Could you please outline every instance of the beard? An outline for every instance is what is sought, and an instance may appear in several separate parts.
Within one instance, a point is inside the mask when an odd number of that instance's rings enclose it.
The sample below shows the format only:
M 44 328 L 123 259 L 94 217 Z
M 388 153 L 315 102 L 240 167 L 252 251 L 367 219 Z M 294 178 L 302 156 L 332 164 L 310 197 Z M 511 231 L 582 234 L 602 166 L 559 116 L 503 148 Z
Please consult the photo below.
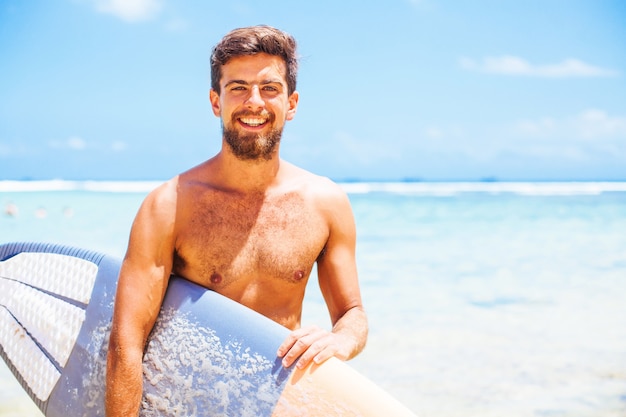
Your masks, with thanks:
M 234 128 L 227 128 L 222 121 L 222 127 L 223 137 L 233 153 L 238 159 L 246 161 L 259 160 L 271 160 L 275 150 L 280 142 L 282 135 L 282 129 L 271 129 L 269 132 L 261 134 L 257 133 L 242 133 Z M 233 124 L 237 121 L 233 116 Z

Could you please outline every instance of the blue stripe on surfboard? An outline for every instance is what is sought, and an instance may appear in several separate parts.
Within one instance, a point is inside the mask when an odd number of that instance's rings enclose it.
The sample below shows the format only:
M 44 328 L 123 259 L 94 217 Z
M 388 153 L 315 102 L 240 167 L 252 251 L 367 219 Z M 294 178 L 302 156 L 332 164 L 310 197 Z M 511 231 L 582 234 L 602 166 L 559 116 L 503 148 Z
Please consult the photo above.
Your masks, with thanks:
M 99 265 L 101 261 L 106 255 L 92 250 L 77 248 L 65 245 L 59 244 L 40 242 L 12 242 L 0 245 L 0 260 L 5 260 L 20 253 L 28 252 L 39 253 L 55 253 L 62 254 L 79 258 L 92 262 L 97 265 Z

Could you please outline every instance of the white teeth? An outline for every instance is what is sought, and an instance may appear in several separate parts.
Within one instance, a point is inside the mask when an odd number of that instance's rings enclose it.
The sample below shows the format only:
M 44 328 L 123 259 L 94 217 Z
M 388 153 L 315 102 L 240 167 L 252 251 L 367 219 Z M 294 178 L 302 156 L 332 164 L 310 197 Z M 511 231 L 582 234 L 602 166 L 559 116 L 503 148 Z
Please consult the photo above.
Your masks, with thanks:
M 240 121 L 245 124 L 248 125 L 255 127 L 263 124 L 266 123 L 267 119 L 249 118 L 241 118 Z

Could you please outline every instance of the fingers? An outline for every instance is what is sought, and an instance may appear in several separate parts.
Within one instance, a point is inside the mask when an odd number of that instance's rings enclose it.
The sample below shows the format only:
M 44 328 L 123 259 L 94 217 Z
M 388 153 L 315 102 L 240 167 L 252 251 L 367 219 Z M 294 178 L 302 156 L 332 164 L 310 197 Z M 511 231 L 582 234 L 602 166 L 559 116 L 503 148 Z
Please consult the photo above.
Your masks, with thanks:
M 335 335 L 316 326 L 302 328 L 291 332 L 285 341 L 279 348 L 277 352 L 278 356 L 283 358 L 282 363 L 284 367 L 291 367 L 296 361 L 296 367 L 302 369 L 309 365 L 312 361 L 318 365 L 333 356 L 337 350 Z

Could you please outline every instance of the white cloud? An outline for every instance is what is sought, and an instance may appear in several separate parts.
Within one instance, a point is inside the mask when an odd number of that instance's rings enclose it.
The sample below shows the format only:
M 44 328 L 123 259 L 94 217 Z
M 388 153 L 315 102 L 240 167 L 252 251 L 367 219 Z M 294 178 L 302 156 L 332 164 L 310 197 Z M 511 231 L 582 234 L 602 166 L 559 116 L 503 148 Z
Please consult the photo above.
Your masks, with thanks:
M 579 146 L 571 144 L 559 145 L 540 143 L 535 143 L 533 144 L 527 144 L 523 146 L 514 146 L 512 150 L 514 154 L 535 158 L 574 161 L 581 162 L 585 161 L 590 157 L 587 151 Z
M 29 141 L 22 140 L 18 140 L 17 142 L 6 141 L 8 142 L 0 142 L 0 157 L 4 158 L 7 157 L 11 158 L 16 157 L 21 157 L 31 155 L 31 154 L 40 152 L 42 148 L 33 146 Z
M 590 108 L 560 117 L 549 116 L 520 120 L 510 125 L 494 125 L 476 129 L 462 130 L 457 127 L 426 126 L 423 130 L 423 138 L 415 143 L 415 149 L 405 152 L 405 157 L 409 154 L 430 154 L 435 159 L 457 154 L 471 163 L 486 164 L 505 158 L 525 158 L 531 162 L 536 159 L 550 159 L 573 162 L 588 162 L 604 158 L 608 161 L 617 161 L 626 159 L 626 114 L 612 114 L 606 110 Z
M 553 118 L 545 117 L 538 120 L 524 120 L 517 123 L 516 128 L 519 132 L 529 135 L 534 136 L 540 136 L 548 134 L 554 131 L 555 127 L 555 122 Z
M 127 143 L 122 141 L 116 141 L 111 145 L 111 149 L 115 152 L 121 152 L 127 149 L 128 147 Z
M 85 140 L 77 136 L 73 136 L 63 141 L 53 140 L 48 143 L 51 148 L 58 149 L 84 150 L 88 146 Z
M 428 138 L 435 139 L 439 139 L 443 137 L 444 136 L 444 132 L 438 127 L 433 126 L 426 129 L 425 133 Z
M 86 143 L 82 138 L 78 137 L 74 136 L 76 137 L 71 137 L 67 140 L 66 144 L 68 148 L 75 150 L 82 150 L 86 148 Z
M 579 139 L 586 140 L 619 139 L 626 141 L 626 116 L 612 116 L 603 110 L 597 109 L 587 109 L 572 117 L 557 119 L 546 117 L 536 120 L 527 120 L 519 121 L 515 126 L 516 132 L 528 137 L 538 137 L 559 139 L 560 138 L 569 141 Z
M 432 0 L 407 0 L 410 6 L 417 10 L 430 10 L 436 7 L 437 3 Z
M 401 149 L 390 146 L 386 146 L 383 142 L 377 140 L 367 141 L 362 140 L 356 137 L 351 133 L 344 131 L 337 131 L 332 135 L 333 141 L 334 152 L 342 159 L 349 155 L 350 160 L 366 166 L 371 165 L 381 160 L 399 160 L 403 157 Z
M 422 138 L 428 141 L 420 141 L 419 146 L 421 147 L 433 145 L 434 146 L 439 146 L 442 144 L 464 143 L 467 138 L 467 133 L 465 129 L 457 125 L 451 124 L 446 124 L 445 126 L 433 125 L 425 127 L 422 131 Z
M 8 145 L 1 142 L 0 143 L 0 157 L 10 156 L 11 154 L 11 147 Z
M 626 116 L 610 116 L 602 110 L 594 109 L 589 109 L 578 115 L 575 120 L 575 125 L 583 138 L 612 137 L 618 136 L 626 139 Z
M 595 66 L 576 59 L 567 59 L 559 63 L 553 64 L 535 65 L 519 57 L 508 55 L 497 57 L 486 57 L 480 62 L 470 58 L 462 57 L 459 60 L 460 67 L 467 70 L 493 74 L 554 78 L 583 77 L 601 77 L 616 76 L 620 72 L 613 70 Z
M 170 31 L 171 32 L 183 32 L 187 30 L 189 26 L 188 22 L 185 20 L 181 18 L 174 18 L 167 22 L 165 26 L 166 30 Z
M 99 12 L 113 15 L 127 22 L 135 22 L 148 20 L 154 17 L 160 12 L 162 5 L 160 0 L 94 0 L 96 10 Z

